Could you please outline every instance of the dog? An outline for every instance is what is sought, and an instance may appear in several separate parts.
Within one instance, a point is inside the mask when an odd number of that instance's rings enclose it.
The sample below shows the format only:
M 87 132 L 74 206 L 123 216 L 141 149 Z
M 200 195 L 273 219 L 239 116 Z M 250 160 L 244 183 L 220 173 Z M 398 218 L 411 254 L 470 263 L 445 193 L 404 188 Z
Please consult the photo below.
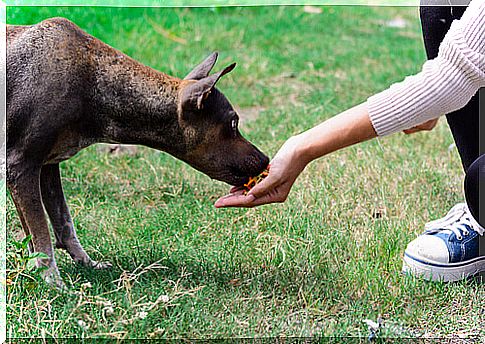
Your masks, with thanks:
M 244 184 L 250 176 L 258 175 L 268 164 L 269 158 L 240 135 L 238 128 L 238 115 L 227 99 L 215 86 L 219 79 L 235 68 L 235 63 L 216 73 L 210 74 L 218 55 L 213 53 L 197 66 L 182 80 L 147 67 L 83 31 L 73 23 L 63 18 L 52 18 L 31 26 L 7 26 L 7 184 L 25 234 L 32 236 L 30 251 L 46 253 L 47 258 L 38 259 L 38 265 L 46 267 L 43 273 L 47 282 L 64 287 L 55 260 L 46 214 L 50 219 L 55 237 L 55 247 L 66 250 L 75 262 L 97 269 L 109 267 L 110 263 L 96 262 L 88 256 L 78 239 L 62 188 L 59 163 L 71 157 L 84 148 L 96 143 L 112 143 L 144 145 L 167 153 L 183 161 L 212 178 L 236 186 Z

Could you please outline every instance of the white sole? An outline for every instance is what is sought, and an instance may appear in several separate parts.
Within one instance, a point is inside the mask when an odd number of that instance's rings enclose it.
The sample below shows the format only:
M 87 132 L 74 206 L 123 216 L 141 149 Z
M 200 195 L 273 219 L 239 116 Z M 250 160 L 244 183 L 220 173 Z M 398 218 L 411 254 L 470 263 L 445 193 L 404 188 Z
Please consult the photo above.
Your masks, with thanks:
M 403 260 L 403 272 L 409 274 L 433 281 L 453 282 L 458 281 L 485 271 L 485 256 L 481 256 L 466 262 L 444 264 L 430 261 L 423 258 L 419 259 L 405 253 Z

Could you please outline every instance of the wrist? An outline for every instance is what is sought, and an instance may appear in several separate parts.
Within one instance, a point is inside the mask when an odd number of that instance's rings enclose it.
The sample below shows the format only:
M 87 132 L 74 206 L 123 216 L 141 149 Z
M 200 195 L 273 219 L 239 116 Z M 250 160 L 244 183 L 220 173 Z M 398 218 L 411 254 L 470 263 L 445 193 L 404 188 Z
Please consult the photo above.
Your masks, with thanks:
M 292 137 L 291 139 L 294 143 L 294 153 L 297 160 L 303 167 L 303 168 L 316 158 L 312 155 L 312 151 L 310 141 L 306 135 L 306 133 L 302 133 Z

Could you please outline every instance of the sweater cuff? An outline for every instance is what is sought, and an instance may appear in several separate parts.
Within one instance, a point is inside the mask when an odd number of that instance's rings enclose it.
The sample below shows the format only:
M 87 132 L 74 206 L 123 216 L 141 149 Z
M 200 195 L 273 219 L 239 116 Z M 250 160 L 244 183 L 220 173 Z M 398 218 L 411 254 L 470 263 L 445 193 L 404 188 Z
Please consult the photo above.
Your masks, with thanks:
M 399 131 L 403 124 L 401 122 L 398 115 L 396 117 L 396 107 L 394 103 L 391 88 L 367 98 L 367 103 L 368 111 L 370 120 L 378 136 L 386 136 Z

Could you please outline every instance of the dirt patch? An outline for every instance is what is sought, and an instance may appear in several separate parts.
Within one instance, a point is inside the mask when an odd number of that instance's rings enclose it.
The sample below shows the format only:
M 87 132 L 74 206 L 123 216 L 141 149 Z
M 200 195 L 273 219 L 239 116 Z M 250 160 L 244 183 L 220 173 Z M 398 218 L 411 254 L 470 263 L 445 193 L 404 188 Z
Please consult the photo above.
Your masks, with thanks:
M 260 103 L 254 106 L 244 107 L 235 106 L 234 108 L 239 115 L 242 126 L 243 124 L 256 120 L 262 112 L 267 111 L 265 110 L 291 106 L 300 106 L 304 105 L 302 98 L 308 95 L 312 90 L 311 86 L 298 78 L 296 73 L 292 72 L 283 72 L 283 73 L 264 79 L 255 81 L 255 84 L 263 88 L 267 88 L 270 92 L 269 96 L 260 97 Z
M 287 74 L 286 72 L 264 81 L 269 85 L 272 85 L 275 91 L 275 95 L 273 99 L 272 103 L 277 106 L 290 104 L 293 106 L 297 106 L 305 104 L 299 99 L 311 92 L 312 87 L 303 81 L 298 79 L 295 73 L 289 72 Z
M 250 107 L 242 108 L 236 106 L 235 109 L 239 116 L 241 124 L 243 125 L 247 123 L 248 122 L 256 120 L 259 116 L 261 112 L 265 110 L 265 107 L 261 106 L 254 106 Z
M 103 153 L 107 153 L 114 156 L 123 155 L 134 155 L 138 152 L 138 147 L 134 145 L 111 144 L 98 144 L 97 147 L 97 151 Z

